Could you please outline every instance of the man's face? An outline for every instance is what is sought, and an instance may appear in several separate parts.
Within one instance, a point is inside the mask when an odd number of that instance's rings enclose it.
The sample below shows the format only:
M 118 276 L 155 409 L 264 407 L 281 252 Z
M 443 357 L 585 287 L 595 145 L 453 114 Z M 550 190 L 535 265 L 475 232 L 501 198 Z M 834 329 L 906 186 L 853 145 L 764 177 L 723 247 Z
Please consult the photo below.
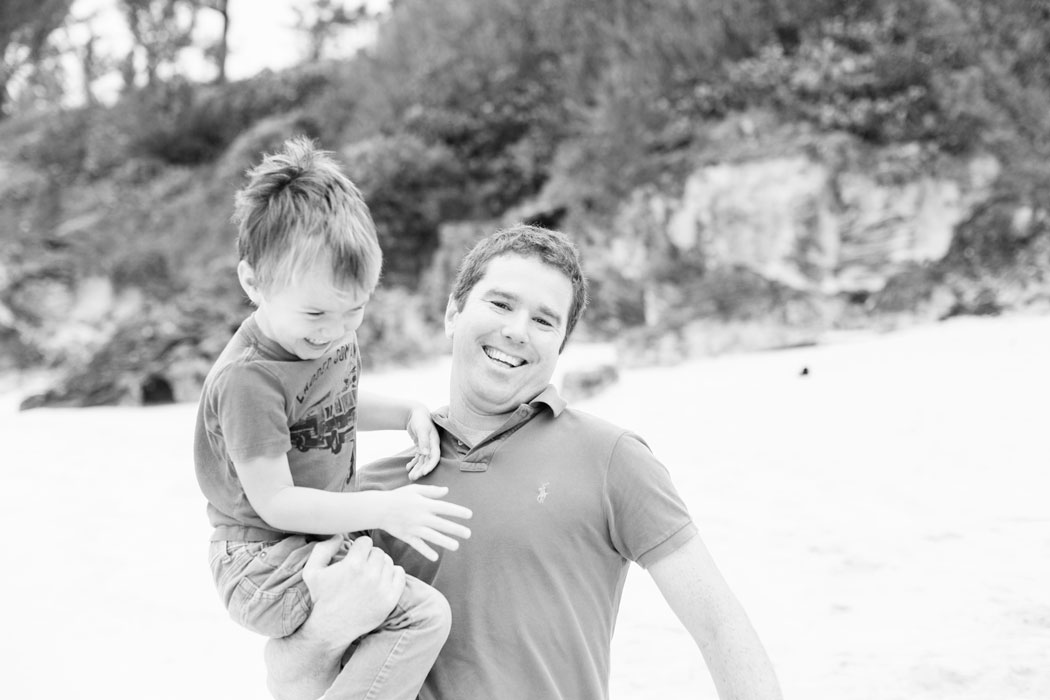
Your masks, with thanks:
M 451 300 L 446 313 L 446 334 L 453 340 L 451 406 L 480 416 L 504 414 L 531 400 L 547 386 L 553 374 L 564 337 L 573 290 L 570 280 L 561 271 L 536 259 L 512 254 L 495 258 L 489 262 L 485 273 L 465 299 L 462 310 L 457 310 Z
M 257 306 L 255 316 L 262 332 L 289 352 L 303 360 L 317 359 L 342 342 L 360 326 L 369 296 L 365 291 L 336 289 L 329 275 L 317 274 L 282 286 L 256 291 L 253 300 Z

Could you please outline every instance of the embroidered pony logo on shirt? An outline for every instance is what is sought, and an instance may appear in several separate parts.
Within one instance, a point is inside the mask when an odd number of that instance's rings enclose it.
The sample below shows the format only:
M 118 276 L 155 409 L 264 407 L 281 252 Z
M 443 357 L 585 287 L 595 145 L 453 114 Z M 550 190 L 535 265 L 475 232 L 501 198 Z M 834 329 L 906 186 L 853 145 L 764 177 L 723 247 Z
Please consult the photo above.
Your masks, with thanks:
M 545 501 L 549 493 L 547 488 L 550 482 L 544 482 L 539 486 L 536 499 L 538 503 L 543 504 Z

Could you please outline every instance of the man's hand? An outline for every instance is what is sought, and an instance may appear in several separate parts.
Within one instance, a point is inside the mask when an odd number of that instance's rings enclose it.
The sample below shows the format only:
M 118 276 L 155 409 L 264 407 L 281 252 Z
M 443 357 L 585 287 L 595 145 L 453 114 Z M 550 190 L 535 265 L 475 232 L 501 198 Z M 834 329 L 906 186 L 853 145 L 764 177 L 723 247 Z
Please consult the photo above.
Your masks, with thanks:
M 438 558 L 437 552 L 427 544 L 428 542 L 452 551 L 458 549 L 459 543 L 454 537 L 462 539 L 469 538 L 471 533 L 467 527 L 446 519 L 450 517 L 469 519 L 473 513 L 465 507 L 439 500 L 449 492 L 447 487 L 428 485 L 409 485 L 382 494 L 387 501 L 386 522 L 379 527 L 408 544 L 432 562 Z
M 268 640 L 265 650 L 268 689 L 277 700 L 313 700 L 322 696 L 339 674 L 342 657 L 354 640 L 378 627 L 387 618 L 399 599 L 405 586 L 405 574 L 384 552 L 373 547 L 369 537 L 359 537 L 350 544 L 348 553 L 341 561 L 330 563 L 342 546 L 343 536 L 335 536 L 316 545 L 303 569 L 303 577 L 314 603 L 312 612 L 300 628 L 289 637 Z
M 303 579 L 307 586 L 314 604 L 313 610 L 301 629 L 312 638 L 335 650 L 344 650 L 357 638 L 375 629 L 386 619 L 400 598 L 405 585 L 405 574 L 402 568 L 394 565 L 389 556 L 381 550 L 372 546 L 371 538 L 360 536 L 351 543 L 347 554 L 341 561 L 330 563 L 342 545 L 342 536 L 337 535 L 316 545 L 303 569 Z
M 411 410 L 406 426 L 406 430 L 416 445 L 416 454 L 406 466 L 410 480 L 414 481 L 431 472 L 440 460 L 440 445 L 438 432 L 431 419 L 429 410 L 421 404 Z

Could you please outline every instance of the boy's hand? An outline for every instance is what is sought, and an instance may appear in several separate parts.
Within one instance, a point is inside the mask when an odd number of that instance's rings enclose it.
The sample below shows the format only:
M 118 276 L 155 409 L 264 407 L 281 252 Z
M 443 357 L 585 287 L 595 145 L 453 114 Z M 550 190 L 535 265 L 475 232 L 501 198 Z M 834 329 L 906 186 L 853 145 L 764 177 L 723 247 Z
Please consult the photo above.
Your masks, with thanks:
M 429 410 L 421 404 L 412 409 L 405 428 L 416 445 L 416 454 L 406 466 L 409 479 L 413 481 L 431 472 L 438 463 L 440 458 L 440 446 L 438 432 L 431 419 Z
M 383 494 L 388 500 L 386 522 L 381 528 L 409 545 L 429 560 L 434 561 L 438 558 L 437 552 L 426 543 L 431 543 L 452 551 L 458 549 L 459 543 L 454 537 L 465 539 L 470 537 L 471 531 L 465 526 L 445 519 L 449 517 L 468 519 L 472 517 L 472 512 L 465 507 L 439 500 L 447 494 L 448 487 L 425 485 L 408 485 Z

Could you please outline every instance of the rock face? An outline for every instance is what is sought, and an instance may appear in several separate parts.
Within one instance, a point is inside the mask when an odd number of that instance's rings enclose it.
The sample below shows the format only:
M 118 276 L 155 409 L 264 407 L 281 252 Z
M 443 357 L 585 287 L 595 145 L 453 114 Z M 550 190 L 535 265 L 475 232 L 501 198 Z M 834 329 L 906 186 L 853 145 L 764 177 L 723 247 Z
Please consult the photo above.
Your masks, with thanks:
M 875 292 L 909 264 L 940 260 L 948 251 L 956 226 L 970 215 L 975 205 L 984 200 L 1000 168 L 992 157 L 980 157 L 932 172 L 917 149 L 903 149 L 866 158 L 838 156 L 839 162 L 820 160 L 808 153 L 735 163 L 721 163 L 702 167 L 689 176 L 680 197 L 651 190 L 640 192 L 624 207 L 618 228 L 623 238 L 609 249 L 620 268 L 650 275 L 654 252 L 662 247 L 652 240 L 654 232 L 662 233 L 670 250 L 662 255 L 696 260 L 698 272 L 741 266 L 793 289 L 827 295 L 848 292 Z
M 385 304 L 377 297 L 362 333 L 376 357 L 402 357 L 435 346 L 450 287 L 461 257 L 478 238 L 519 218 L 570 231 L 578 237 L 593 286 L 592 305 L 579 336 L 615 341 L 641 362 L 672 362 L 692 355 L 808 343 L 847 313 L 858 313 L 854 299 L 880 295 L 877 307 L 907 314 L 921 296 L 939 313 L 1002 308 L 1013 299 L 1029 299 L 1032 279 L 1042 286 L 1050 231 L 1047 214 L 1026 201 L 989 197 L 1001 167 L 991 156 L 952 160 L 909 146 L 873 150 L 843 136 L 812 135 L 806 141 L 756 149 L 698 167 L 675 184 L 648 185 L 631 193 L 615 212 L 593 212 L 583 203 L 540 198 L 508 213 L 503 220 L 446 222 L 440 228 L 440 245 L 412 300 L 392 295 Z M 194 400 L 209 365 L 241 318 L 249 312 L 235 283 L 231 253 L 185 257 L 193 271 L 184 290 L 173 290 L 169 274 L 154 274 L 148 257 L 132 258 L 134 275 L 111 279 L 98 266 L 81 269 L 70 263 L 76 237 L 57 238 L 47 262 L 28 256 L 16 265 L 0 259 L 0 370 L 40 365 L 71 370 L 64 384 L 30 401 L 29 405 L 83 405 Z M 925 263 L 946 260 L 990 260 L 1015 247 L 1018 252 L 975 283 L 956 283 L 940 268 L 932 276 Z M 273 133 L 269 125 L 234 145 L 220 169 L 222 212 L 243 163 Z M 169 217 L 208 204 L 175 173 Z M 594 366 L 572 380 L 582 395 L 615 380 L 615 374 Z M 198 242 L 225 240 L 221 229 L 193 233 Z M 988 238 L 988 228 L 1004 230 L 999 238 Z M 1021 280 L 1002 291 L 1011 274 Z M 59 219 L 49 230 L 72 226 Z

